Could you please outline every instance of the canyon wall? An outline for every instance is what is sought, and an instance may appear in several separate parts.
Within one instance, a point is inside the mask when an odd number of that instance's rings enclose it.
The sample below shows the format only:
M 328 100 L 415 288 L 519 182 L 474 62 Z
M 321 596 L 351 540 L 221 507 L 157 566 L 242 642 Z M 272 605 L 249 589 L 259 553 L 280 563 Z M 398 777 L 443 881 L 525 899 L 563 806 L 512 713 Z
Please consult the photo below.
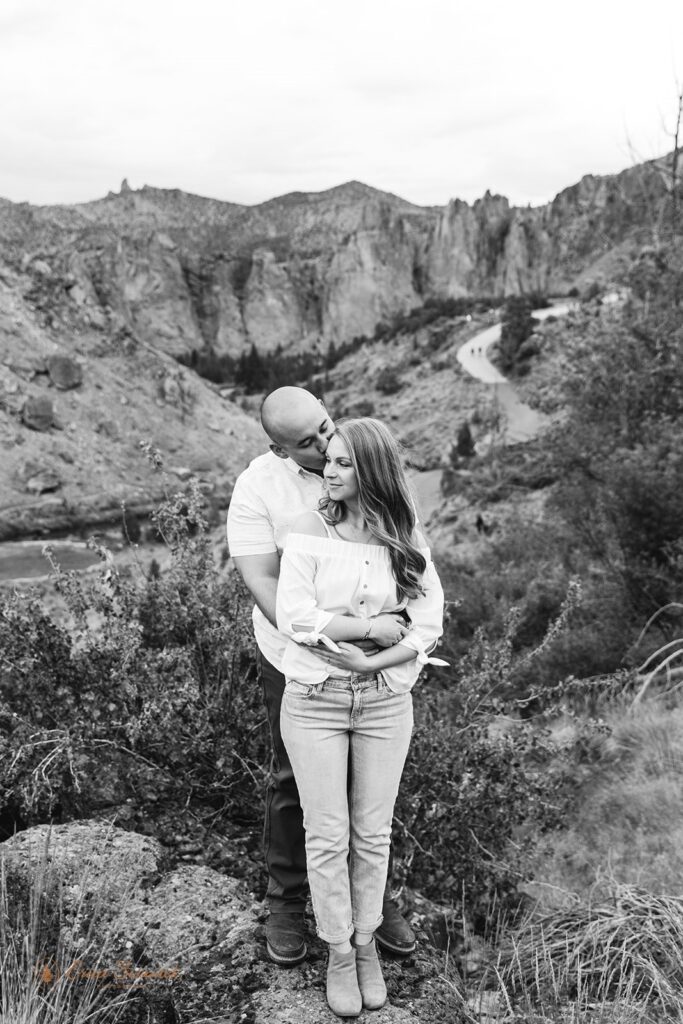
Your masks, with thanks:
M 587 176 L 543 207 L 517 209 L 503 197 L 488 193 L 471 205 L 455 198 L 444 208 L 419 207 L 354 181 L 322 193 L 294 193 L 251 208 L 148 187 L 132 192 L 124 182 L 121 191 L 96 202 L 68 207 L 34 207 L 4 202 L 0 207 L 0 257 L 29 277 L 28 291 L 45 286 L 44 276 L 34 268 L 48 265 L 64 287 L 51 299 L 78 306 L 93 328 L 109 334 L 122 331 L 173 356 L 195 349 L 236 356 L 254 344 L 260 351 L 309 349 L 373 332 L 378 322 L 422 304 L 427 298 L 474 295 L 502 296 L 531 291 L 561 293 L 593 276 L 609 275 L 611 255 L 643 241 L 662 193 L 662 177 L 653 162 L 612 177 Z

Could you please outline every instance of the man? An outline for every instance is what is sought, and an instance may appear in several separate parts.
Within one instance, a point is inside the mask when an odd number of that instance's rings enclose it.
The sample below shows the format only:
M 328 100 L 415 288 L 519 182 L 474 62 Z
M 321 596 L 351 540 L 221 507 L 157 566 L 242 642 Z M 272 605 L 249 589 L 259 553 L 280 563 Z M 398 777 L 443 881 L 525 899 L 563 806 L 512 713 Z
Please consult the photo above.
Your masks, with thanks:
M 285 680 L 280 668 L 287 639 L 276 630 L 276 594 L 282 549 L 292 523 L 302 513 L 316 508 L 323 491 L 324 456 L 334 425 L 321 402 L 303 388 L 281 387 L 266 397 L 261 410 L 261 424 L 271 440 L 270 451 L 256 458 L 236 481 L 228 515 L 227 528 L 229 551 L 255 602 L 253 622 L 258 649 L 259 668 L 272 740 L 272 764 L 266 802 L 264 837 L 265 858 L 268 875 L 266 940 L 269 957 L 278 965 L 289 966 L 303 961 L 307 952 L 304 937 L 304 915 L 307 893 L 304 826 L 297 788 L 280 732 L 280 710 Z M 395 955 L 409 955 L 416 946 L 415 935 L 389 896 L 389 882 L 383 905 L 384 920 L 375 937 L 380 945 Z

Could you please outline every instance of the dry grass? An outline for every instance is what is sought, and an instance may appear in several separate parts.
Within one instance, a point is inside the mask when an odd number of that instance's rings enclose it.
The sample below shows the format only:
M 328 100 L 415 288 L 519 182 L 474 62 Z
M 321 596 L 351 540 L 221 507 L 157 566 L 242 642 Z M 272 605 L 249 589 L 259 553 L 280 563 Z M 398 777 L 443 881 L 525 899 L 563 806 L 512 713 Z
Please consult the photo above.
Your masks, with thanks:
M 546 907 L 557 907 L 566 903 L 561 893 L 567 891 L 587 896 L 597 882 L 607 874 L 619 883 L 636 885 L 653 893 L 679 893 L 683 888 L 683 706 L 665 708 L 658 702 L 650 701 L 633 710 L 623 707 L 613 709 L 605 716 L 610 732 L 576 803 L 574 812 L 565 829 L 540 838 L 531 870 L 536 882 L 528 890 Z
M 54 867 L 48 841 L 34 869 L 26 892 L 17 890 L 16 880 L 9 886 L 5 861 L 0 856 L 0 1020 L 5 1024 L 113 1024 L 120 1019 L 128 1000 L 130 985 L 122 990 L 112 970 L 109 927 L 105 936 L 100 933 L 105 902 L 106 892 L 102 889 L 93 897 L 93 878 L 97 878 L 97 865 L 85 863 L 81 878 L 66 892 Z
M 536 905 L 516 927 L 499 936 L 479 992 L 470 991 L 463 1019 L 494 1024 L 621 1024 L 683 1022 L 683 707 L 668 693 L 666 703 L 651 696 L 637 706 L 625 702 L 604 712 L 607 729 L 592 754 L 595 758 L 565 828 L 540 838 L 531 868 L 534 881 L 525 887 Z
M 573 1006 L 587 1011 L 613 1014 L 615 1006 L 640 1014 L 640 1021 L 683 1021 L 683 898 L 652 894 L 634 886 L 612 884 L 609 900 L 575 902 L 573 907 L 530 919 L 509 936 L 507 950 L 501 952 L 498 969 L 502 985 L 513 993 L 524 992 L 538 1005 Z

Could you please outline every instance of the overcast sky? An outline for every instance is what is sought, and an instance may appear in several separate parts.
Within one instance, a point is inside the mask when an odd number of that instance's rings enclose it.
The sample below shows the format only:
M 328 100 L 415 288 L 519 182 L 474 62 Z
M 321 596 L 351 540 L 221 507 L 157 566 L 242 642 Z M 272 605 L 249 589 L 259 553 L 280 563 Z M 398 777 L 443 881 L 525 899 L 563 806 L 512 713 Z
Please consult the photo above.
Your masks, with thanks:
M 508 196 L 516 204 L 543 203 L 586 173 L 607 174 L 670 150 L 678 83 L 683 82 L 683 0 L 573 0 L 564 4 L 533 0 L 343 0 L 107 0 L 0 0 L 0 197 L 40 204 L 84 201 L 117 191 L 124 176 L 135 189 L 147 183 L 251 205 L 291 191 L 320 191 L 354 178 L 420 204 L 444 204 L 453 196 L 472 201 L 488 189 Z

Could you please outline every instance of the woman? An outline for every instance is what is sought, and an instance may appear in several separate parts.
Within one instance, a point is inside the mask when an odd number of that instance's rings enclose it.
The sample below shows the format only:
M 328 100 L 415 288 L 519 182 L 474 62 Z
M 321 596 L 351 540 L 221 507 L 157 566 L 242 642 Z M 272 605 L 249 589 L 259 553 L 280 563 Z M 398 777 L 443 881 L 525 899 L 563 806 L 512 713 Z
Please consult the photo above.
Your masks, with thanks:
M 412 687 L 424 663 L 446 664 L 426 654 L 442 632 L 443 592 L 423 538 L 417 529 L 413 503 L 400 461 L 398 445 L 386 426 L 375 419 L 356 419 L 338 427 L 328 443 L 324 474 L 327 492 L 318 512 L 309 512 L 294 523 L 283 552 L 277 597 L 277 627 L 291 638 L 283 662 L 286 685 L 281 714 L 282 734 L 294 771 L 304 813 L 308 875 L 319 936 L 328 943 L 327 998 L 331 1009 L 340 1016 L 357 1016 L 363 1008 L 380 1008 L 387 996 L 373 936 L 381 921 L 382 898 L 386 881 L 393 809 L 412 731 Z M 367 654 L 353 643 L 372 639 L 380 650 Z

